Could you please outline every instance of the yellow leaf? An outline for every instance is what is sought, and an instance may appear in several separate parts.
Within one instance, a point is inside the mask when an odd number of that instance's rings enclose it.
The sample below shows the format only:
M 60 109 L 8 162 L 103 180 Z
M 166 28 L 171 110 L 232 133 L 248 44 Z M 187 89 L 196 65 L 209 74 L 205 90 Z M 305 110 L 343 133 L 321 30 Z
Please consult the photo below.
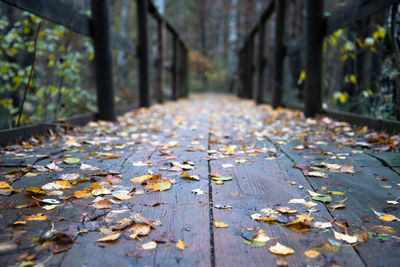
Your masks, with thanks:
M 228 224 L 227 224 L 223 222 L 219 222 L 215 221 L 214 223 L 217 229 L 218 228 L 228 228 Z
M 142 175 L 144 176 L 135 177 L 130 180 L 134 183 L 138 183 L 140 184 L 147 180 L 152 178 L 154 176 L 152 175 Z
M 113 194 L 113 196 L 114 197 L 120 200 L 129 200 L 133 198 L 132 196 L 125 194 L 120 193 L 117 193 Z
M 327 193 L 335 195 L 343 195 L 346 193 L 339 191 L 327 191 Z
M 1 181 L 0 184 L 0 189 L 7 189 L 12 190 L 13 188 L 6 182 Z
M 47 220 L 48 218 L 47 216 L 42 214 L 43 213 L 39 213 L 37 214 L 29 215 L 25 216 L 25 220 L 30 221 L 40 221 Z
M 105 236 L 97 240 L 97 242 L 105 242 L 114 241 L 118 239 L 120 237 L 121 233 L 115 233 L 117 234 L 113 234 Z
M 186 245 L 184 244 L 182 240 L 178 240 L 177 244 L 176 242 L 176 247 L 181 250 L 185 250 L 186 249 Z
M 305 255 L 310 258 L 314 258 L 320 255 L 320 253 L 318 251 L 314 250 L 308 250 L 304 252 Z
M 279 255 L 281 256 L 285 256 L 290 255 L 294 253 L 294 250 L 281 244 L 278 242 L 273 246 L 269 247 L 269 251 L 273 254 Z
M 380 219 L 387 222 L 393 221 L 397 221 L 397 218 L 394 216 L 390 214 L 386 214 L 384 215 L 379 217 L 379 219 Z
M 47 192 L 42 189 L 37 187 L 28 187 L 26 188 L 25 189 L 26 193 L 31 194 L 44 194 Z
M 354 84 L 358 83 L 357 82 L 357 80 L 354 74 L 351 74 L 349 77 L 350 82 Z
M 77 198 L 87 198 L 91 197 L 91 192 L 87 191 L 75 191 L 73 194 L 74 197 Z
M 305 81 L 306 77 L 306 71 L 304 70 L 302 70 L 299 75 L 299 78 L 297 84 L 299 85 L 303 83 Z

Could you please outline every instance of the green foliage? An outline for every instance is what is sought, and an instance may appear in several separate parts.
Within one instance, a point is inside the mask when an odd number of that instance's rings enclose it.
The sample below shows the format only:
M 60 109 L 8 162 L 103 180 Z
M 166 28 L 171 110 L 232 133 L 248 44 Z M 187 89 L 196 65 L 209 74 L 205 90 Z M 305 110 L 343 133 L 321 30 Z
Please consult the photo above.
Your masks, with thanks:
M 19 104 L 18 102 L 13 104 L 12 95 L 21 99 L 27 84 L 34 50 L 34 39 L 39 23 L 42 22 L 42 26 L 38 36 L 34 77 L 30 84 L 23 112 L 23 122 L 48 121 L 81 113 L 95 110 L 95 94 L 87 90 L 88 85 L 82 77 L 83 72 L 89 72 L 90 62 L 94 57 L 93 49 L 89 37 L 78 38 L 71 31 L 60 25 L 54 25 L 28 12 L 22 12 L 17 21 L 12 26 L 6 16 L 0 17 L 0 93 L 1 97 L 0 106 L 8 111 L 10 115 L 8 126 L 15 119 Z

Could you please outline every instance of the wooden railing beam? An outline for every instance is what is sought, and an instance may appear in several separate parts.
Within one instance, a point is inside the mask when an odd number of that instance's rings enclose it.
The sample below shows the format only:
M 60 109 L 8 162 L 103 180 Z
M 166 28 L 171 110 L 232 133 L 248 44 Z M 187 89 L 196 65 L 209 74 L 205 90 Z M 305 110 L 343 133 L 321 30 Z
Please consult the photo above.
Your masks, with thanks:
M 306 77 L 304 90 L 305 100 L 305 108 L 304 110 L 305 116 L 310 117 L 322 112 L 322 55 L 324 31 L 323 16 L 323 1 L 317 0 L 306 0 L 306 23 L 305 28 L 306 42 L 306 50 L 305 61 Z
M 107 0 L 91 0 L 91 7 L 93 22 L 93 39 L 95 59 L 96 86 L 97 92 L 98 119 L 107 120 L 112 121 L 116 120 L 114 105 L 113 78 L 112 71 L 112 61 L 111 42 L 109 18 Z
M 150 107 L 149 79 L 149 61 L 148 38 L 148 24 L 147 22 L 148 0 L 137 0 L 137 9 L 138 41 L 139 79 L 139 103 L 140 107 Z

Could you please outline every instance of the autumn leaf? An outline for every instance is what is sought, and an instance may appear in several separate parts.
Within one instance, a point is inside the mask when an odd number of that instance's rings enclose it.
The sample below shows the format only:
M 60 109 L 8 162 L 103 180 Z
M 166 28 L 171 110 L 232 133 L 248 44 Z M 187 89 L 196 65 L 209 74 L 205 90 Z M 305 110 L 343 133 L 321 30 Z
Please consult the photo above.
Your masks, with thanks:
M 46 184 L 41 187 L 42 189 L 47 191 L 56 190 L 64 190 L 69 189 L 73 186 L 70 183 L 70 182 L 62 180 L 58 180 L 60 181 L 57 181 L 49 183 Z
M 223 222 L 219 222 L 215 221 L 214 223 L 217 229 L 218 228 L 228 228 L 228 224 L 227 224 Z
M 157 247 L 157 243 L 155 241 L 151 241 L 149 242 L 148 242 L 144 244 L 142 244 L 142 248 L 146 250 L 153 249 L 155 249 Z
M 74 197 L 79 199 L 80 198 L 87 198 L 91 197 L 91 192 L 89 191 L 75 191 L 73 194 Z
M 319 256 L 320 254 L 321 253 L 315 250 L 308 250 L 303 253 L 309 258 L 315 258 Z
M 198 181 L 200 180 L 200 177 L 196 175 L 191 175 L 187 173 L 181 173 L 181 177 L 182 176 L 185 178 Z
M 152 178 L 154 176 L 152 175 L 142 175 L 144 176 L 135 177 L 130 180 L 134 183 L 142 184 L 145 181 Z
M 205 192 L 199 188 L 197 189 L 191 190 L 191 192 L 197 195 L 201 195 L 205 194 Z
M 353 244 L 357 242 L 357 236 L 352 236 L 345 234 L 340 233 L 333 230 L 335 238 L 339 240 L 341 240 L 346 242 L 350 244 Z
M 37 213 L 39 214 L 27 215 L 25 216 L 25 220 L 28 221 L 40 221 L 47 220 L 48 218 L 47 216 L 42 214 L 43 213 Z
M 126 194 L 119 193 L 115 193 L 114 195 L 113 193 L 113 197 L 114 197 L 119 200 L 129 200 L 133 198 L 134 197 Z
M 120 237 L 121 233 L 117 233 L 109 235 L 108 235 L 98 239 L 96 242 L 110 242 L 115 241 Z
M 112 208 L 112 203 L 111 201 L 106 199 L 101 199 L 103 200 L 96 201 L 92 206 L 98 209 L 108 209 Z
M 273 254 L 275 254 L 281 256 L 285 256 L 290 255 L 294 253 L 294 250 L 281 244 L 278 241 L 276 244 L 270 247 L 269 246 L 269 251 Z
M 387 222 L 394 221 L 400 221 L 400 219 L 393 215 L 384 213 L 378 212 L 372 209 L 372 210 L 379 219 Z
M 185 250 L 187 246 L 184 244 L 182 240 L 178 240 L 177 244 L 176 242 L 176 247 L 181 250 Z
M 72 164 L 76 164 L 80 163 L 80 158 L 71 157 L 69 158 L 64 159 L 64 163 L 72 165 Z
M 28 187 L 26 188 L 25 189 L 26 193 L 29 194 L 46 194 L 46 191 L 38 187 Z

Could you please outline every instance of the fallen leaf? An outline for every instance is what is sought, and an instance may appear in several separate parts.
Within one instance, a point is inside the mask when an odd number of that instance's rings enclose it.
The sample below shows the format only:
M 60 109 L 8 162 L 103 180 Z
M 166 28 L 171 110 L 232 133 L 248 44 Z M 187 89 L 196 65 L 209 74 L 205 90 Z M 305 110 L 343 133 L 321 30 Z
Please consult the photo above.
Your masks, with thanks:
M 357 242 L 357 238 L 356 236 L 352 236 L 345 234 L 340 233 L 333 230 L 335 238 L 339 240 L 341 240 L 346 242 L 350 244 L 353 244 Z
M 47 216 L 42 214 L 43 213 L 37 213 L 39 214 L 27 215 L 25 216 L 25 220 L 30 221 L 40 221 L 47 220 L 48 218 Z
M 95 202 L 92 206 L 98 209 L 108 209 L 112 208 L 112 202 L 110 200 L 106 199 L 102 199 L 102 200 Z
M 294 253 L 294 250 L 281 244 L 278 242 L 273 246 L 269 247 L 269 251 L 273 254 L 279 255 L 281 256 L 285 256 L 290 255 Z
M 305 174 L 305 176 L 309 177 L 324 178 L 328 178 L 328 175 L 325 173 L 318 171 L 311 171 L 303 173 Z
M 127 194 L 117 193 L 116 193 L 112 195 L 114 196 L 113 197 L 117 198 L 119 200 L 129 200 L 133 198 L 134 197 Z
M 154 176 L 152 175 L 142 175 L 144 176 L 135 177 L 130 180 L 134 183 L 137 183 L 141 184 L 145 181 L 152 178 Z
M 197 189 L 191 190 L 191 192 L 198 195 L 202 195 L 206 193 L 205 192 L 199 188 Z
M 71 173 L 67 174 L 62 174 L 60 177 L 61 180 L 68 181 L 73 181 L 79 178 L 80 176 L 80 174 L 78 173 Z
M 115 241 L 120 237 L 121 233 L 117 233 L 109 235 L 108 235 L 98 239 L 96 242 L 106 242 Z
M 133 239 L 137 238 L 139 236 L 144 236 L 148 235 L 151 231 L 151 227 L 149 225 L 141 223 L 135 223 L 134 225 L 130 226 L 127 228 L 126 229 L 127 232 L 134 232 L 129 237 Z
M 165 232 L 161 235 L 155 238 L 154 239 L 155 242 L 160 243 L 168 243 L 172 241 L 173 239 L 173 233 L 169 231 L 167 232 Z
M 26 193 L 29 194 L 35 195 L 36 194 L 45 194 L 46 192 L 46 191 L 38 187 L 29 187 L 25 188 Z
M 91 197 L 91 192 L 87 191 L 75 191 L 73 194 L 74 197 L 79 199 L 80 198 L 87 198 Z
M 69 189 L 73 186 L 67 181 L 66 181 L 61 180 L 57 181 L 49 183 L 46 184 L 41 187 L 42 189 L 47 191 L 58 190 L 64 190 Z
M 181 173 L 182 176 L 188 179 L 199 181 L 200 180 L 199 176 L 195 175 L 190 175 L 187 173 Z
M 228 228 L 228 224 L 227 224 L 223 222 L 219 222 L 215 221 L 214 223 L 217 229 L 218 228 Z
M 184 244 L 182 240 L 178 240 L 177 244 L 176 242 L 176 247 L 181 250 L 185 250 L 187 246 Z
M 315 258 L 319 256 L 320 254 L 321 253 L 315 250 L 308 250 L 303 253 L 309 258 Z
M 80 163 L 80 158 L 71 157 L 69 158 L 64 159 L 64 163 L 72 165 L 72 164 L 76 164 Z
M 400 219 L 393 215 L 384 213 L 378 212 L 372 209 L 372 210 L 379 219 L 387 222 L 394 221 L 400 221 Z
M 0 181 L 0 189 L 14 190 L 13 189 L 7 182 Z
M 157 243 L 155 241 L 151 241 L 143 244 L 142 245 L 141 247 L 146 250 L 155 249 L 157 247 Z
M 122 178 L 120 176 L 116 175 L 115 176 L 110 174 L 111 175 L 107 175 L 106 177 L 107 181 L 111 184 L 118 184 L 122 182 Z

